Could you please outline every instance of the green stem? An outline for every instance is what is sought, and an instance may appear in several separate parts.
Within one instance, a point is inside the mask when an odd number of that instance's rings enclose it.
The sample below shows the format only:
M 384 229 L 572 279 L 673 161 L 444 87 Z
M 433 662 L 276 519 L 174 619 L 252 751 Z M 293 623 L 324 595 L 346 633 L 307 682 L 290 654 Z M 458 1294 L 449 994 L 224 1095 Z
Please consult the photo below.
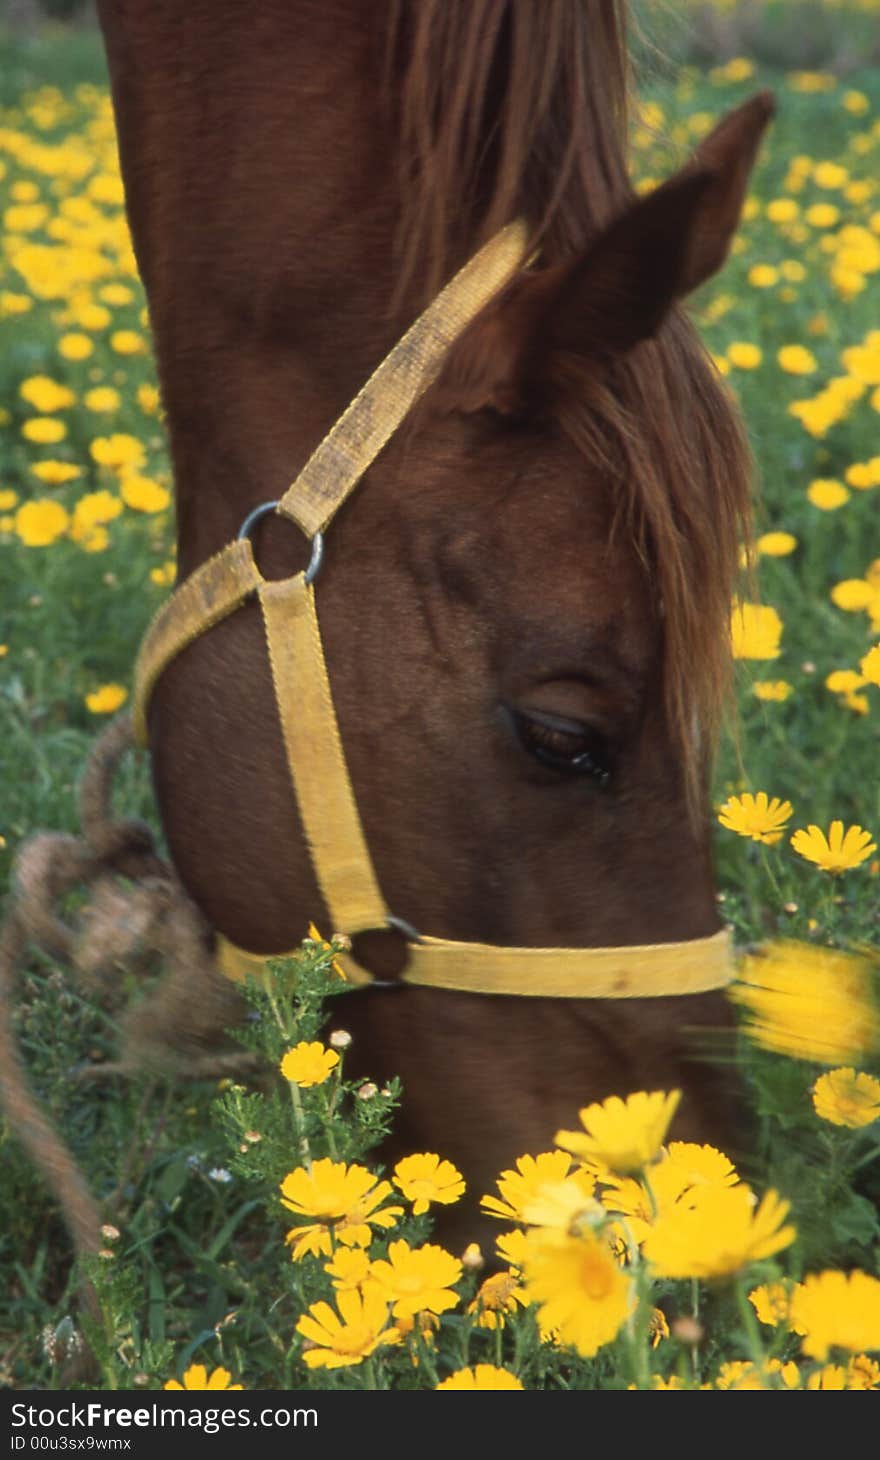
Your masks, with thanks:
M 778 905 L 781 907 L 784 900 L 776 875 L 767 852 L 767 848 L 766 844 L 760 843 L 760 850 L 762 865 L 764 873 L 772 889 L 773 893 Z
M 735 1290 L 738 1309 L 745 1330 L 750 1357 L 758 1374 L 763 1376 L 766 1360 L 766 1355 L 756 1315 L 746 1292 L 746 1284 L 738 1276 L 735 1282 Z
M 295 1132 L 299 1139 L 300 1152 L 306 1168 L 311 1172 L 312 1168 L 312 1163 L 310 1147 L 305 1127 L 305 1116 L 299 1089 L 295 1082 L 288 1081 L 294 1115 L 294 1122 Z
M 700 1301 L 700 1290 L 698 1278 L 691 1278 L 691 1298 L 692 1314 L 695 1324 L 699 1325 Z M 699 1386 L 700 1376 L 700 1348 L 699 1341 L 695 1340 L 691 1347 L 691 1359 L 694 1382 Z

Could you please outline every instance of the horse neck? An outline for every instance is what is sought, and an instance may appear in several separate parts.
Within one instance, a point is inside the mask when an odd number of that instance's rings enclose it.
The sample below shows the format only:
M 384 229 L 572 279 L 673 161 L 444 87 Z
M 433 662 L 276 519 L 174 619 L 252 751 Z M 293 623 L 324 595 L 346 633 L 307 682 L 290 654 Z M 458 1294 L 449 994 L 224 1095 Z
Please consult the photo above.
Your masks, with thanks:
M 104 17 L 132 233 L 147 293 L 175 470 L 180 554 L 185 569 L 222 544 L 254 503 L 279 494 L 326 430 L 418 310 L 414 297 L 394 300 L 394 241 L 399 205 L 396 157 L 383 84 L 385 0 L 365 6 L 357 0 L 271 0 L 243 19 L 212 23 L 213 0 L 193 0 L 183 8 L 174 1 L 129 18 Z

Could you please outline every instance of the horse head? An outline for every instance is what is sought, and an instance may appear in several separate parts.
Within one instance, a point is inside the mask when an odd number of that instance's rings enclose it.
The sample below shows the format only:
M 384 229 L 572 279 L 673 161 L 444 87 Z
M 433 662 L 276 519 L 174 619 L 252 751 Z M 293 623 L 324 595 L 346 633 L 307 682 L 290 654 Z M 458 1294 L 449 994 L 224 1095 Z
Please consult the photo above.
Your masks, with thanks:
M 706 811 L 708 766 L 727 674 L 730 600 L 748 508 L 748 456 L 735 406 L 678 305 L 725 260 L 771 102 L 761 95 L 724 119 L 677 175 L 645 197 L 624 190 L 574 249 L 534 222 L 530 258 L 450 346 L 439 375 L 369 467 L 331 526 L 315 593 L 335 714 L 366 844 L 390 912 L 427 937 L 516 948 L 628 948 L 708 938 L 719 929 Z M 260 221 L 238 225 L 242 200 L 207 193 L 198 176 L 200 137 L 193 112 L 177 154 L 150 112 L 151 80 L 132 71 L 119 40 L 126 24 L 104 8 L 130 213 L 150 300 L 177 479 L 182 577 L 218 550 L 257 502 L 277 495 L 345 405 L 353 361 L 382 358 L 377 341 L 412 318 L 411 294 L 390 305 L 369 274 L 340 276 L 337 300 L 310 238 L 302 243 L 319 301 L 301 279 L 285 314 L 271 307 L 298 262 L 259 255 Z M 406 979 L 406 946 L 393 928 L 362 936 L 358 958 L 382 982 L 348 997 L 341 1016 L 355 1035 L 351 1057 L 373 1076 L 402 1075 L 406 1095 L 398 1145 L 449 1155 L 478 1186 L 524 1149 L 540 1150 L 587 1100 L 638 1088 L 685 1087 L 678 1134 L 729 1135 L 726 1081 L 695 1058 L 685 1032 L 729 1023 L 723 995 L 555 998 L 528 989 L 529 961 L 522 962 L 523 996 L 411 986 Z M 155 777 L 168 842 L 184 884 L 226 940 L 259 955 L 296 946 L 310 920 L 333 932 L 293 795 L 259 610 L 250 602 L 181 649 L 156 682 L 148 722 Z M 264 578 L 290 578 L 308 558 L 290 523 L 262 522 L 253 547 Z M 240 104 L 252 120 L 265 49 L 249 52 L 253 85 L 224 41 Z M 360 237 L 368 261 L 382 211 L 343 220 L 344 239 L 327 238 L 330 254 Z M 283 174 L 262 160 L 260 206 L 269 210 Z M 157 16 L 131 23 L 145 47 Z M 205 21 L 204 45 L 221 44 Z M 309 228 L 330 226 L 317 208 Z

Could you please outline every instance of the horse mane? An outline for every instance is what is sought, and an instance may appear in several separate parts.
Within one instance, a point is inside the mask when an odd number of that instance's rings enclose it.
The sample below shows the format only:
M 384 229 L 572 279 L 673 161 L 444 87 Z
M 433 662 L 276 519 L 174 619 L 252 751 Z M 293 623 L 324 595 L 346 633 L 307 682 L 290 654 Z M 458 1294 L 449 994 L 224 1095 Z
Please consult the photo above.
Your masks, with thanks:
M 628 65 L 625 0 L 539 0 L 392 0 L 389 58 L 400 147 L 402 215 L 397 251 L 402 287 L 417 274 L 430 296 L 473 246 L 516 217 L 527 217 L 545 259 L 572 257 L 631 194 L 626 164 Z
M 627 105 L 630 86 L 627 0 L 393 0 L 388 75 L 393 75 L 400 153 L 402 210 L 398 244 L 400 290 L 423 278 L 429 296 L 478 244 L 516 216 L 527 218 L 542 261 L 551 264 L 574 257 L 634 197 L 628 169 Z M 742 543 L 749 538 L 752 463 L 738 409 L 686 315 L 676 308 L 656 336 L 615 361 L 600 379 L 592 361 L 568 358 L 557 365 L 554 397 L 557 422 L 594 467 L 600 465 L 615 494 L 615 528 L 635 544 L 656 587 L 663 618 L 665 701 L 693 811 L 702 805 L 707 770 L 730 687 L 729 616 Z

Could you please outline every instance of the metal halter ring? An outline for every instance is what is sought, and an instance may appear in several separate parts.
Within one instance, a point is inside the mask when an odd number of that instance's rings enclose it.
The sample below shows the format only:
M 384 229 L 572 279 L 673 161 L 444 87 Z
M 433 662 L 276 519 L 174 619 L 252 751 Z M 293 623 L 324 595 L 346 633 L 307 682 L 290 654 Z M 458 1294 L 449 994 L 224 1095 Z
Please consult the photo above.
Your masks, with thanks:
M 250 539 L 253 529 L 262 518 L 278 508 L 280 501 L 274 500 L 257 505 L 245 518 L 237 535 L 237 540 Z M 311 541 L 311 557 L 304 574 L 305 582 L 310 585 L 315 581 L 320 570 L 323 558 L 324 540 L 322 532 L 317 531 Z
M 421 934 L 408 922 L 391 914 L 386 914 L 386 921 L 389 926 L 403 935 L 410 943 L 420 944 L 424 941 Z

